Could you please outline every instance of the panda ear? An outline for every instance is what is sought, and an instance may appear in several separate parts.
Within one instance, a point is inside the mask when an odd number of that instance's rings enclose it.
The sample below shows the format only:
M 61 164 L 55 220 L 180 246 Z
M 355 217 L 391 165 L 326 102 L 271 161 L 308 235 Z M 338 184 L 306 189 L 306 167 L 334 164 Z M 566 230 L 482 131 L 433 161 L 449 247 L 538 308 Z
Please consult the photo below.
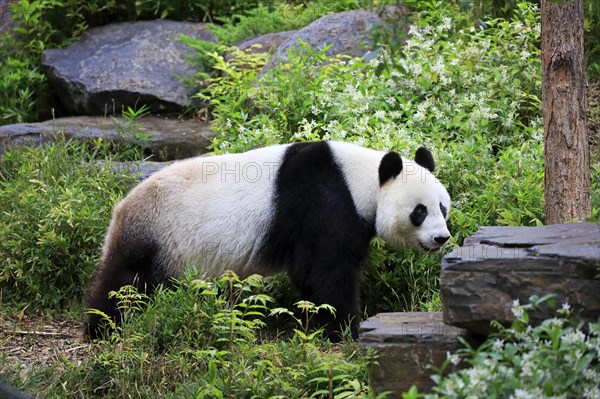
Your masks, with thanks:
M 398 176 L 402 170 L 403 166 L 402 159 L 398 153 L 394 152 L 388 152 L 382 159 L 379 166 L 379 178 L 380 186 L 387 182 L 390 178 L 394 178 Z
M 433 157 L 431 153 L 426 147 L 421 147 L 416 150 L 415 156 L 415 162 L 419 165 L 427 169 L 432 173 L 435 169 L 435 163 Z

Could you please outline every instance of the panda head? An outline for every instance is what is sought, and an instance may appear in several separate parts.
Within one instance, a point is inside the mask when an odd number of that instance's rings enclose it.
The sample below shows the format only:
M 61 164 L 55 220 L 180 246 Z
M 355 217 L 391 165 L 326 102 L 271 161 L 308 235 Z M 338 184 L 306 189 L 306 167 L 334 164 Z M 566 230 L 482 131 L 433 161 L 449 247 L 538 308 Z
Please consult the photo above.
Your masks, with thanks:
M 379 190 L 377 202 L 376 228 L 377 234 L 393 247 L 406 247 L 428 251 L 437 251 L 447 242 L 450 236 L 446 223 L 451 204 L 450 198 L 445 188 L 432 174 L 435 168 L 433 156 L 426 148 L 422 147 L 416 151 L 414 161 L 404 159 L 394 152 L 389 152 L 383 157 L 379 166 Z

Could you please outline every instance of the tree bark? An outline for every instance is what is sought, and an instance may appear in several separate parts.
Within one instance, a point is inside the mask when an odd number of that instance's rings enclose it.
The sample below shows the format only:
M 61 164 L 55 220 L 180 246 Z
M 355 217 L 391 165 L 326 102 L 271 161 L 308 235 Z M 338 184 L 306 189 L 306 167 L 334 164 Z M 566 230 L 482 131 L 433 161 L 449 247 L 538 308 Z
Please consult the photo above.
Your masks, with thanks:
M 583 0 L 566 0 L 558 1 L 541 0 L 542 101 L 545 147 L 545 202 L 546 224 L 563 223 L 572 220 L 582 220 L 591 216 L 590 171 L 589 148 L 586 118 L 587 105 L 586 94 L 587 80 L 585 72 L 583 20 Z

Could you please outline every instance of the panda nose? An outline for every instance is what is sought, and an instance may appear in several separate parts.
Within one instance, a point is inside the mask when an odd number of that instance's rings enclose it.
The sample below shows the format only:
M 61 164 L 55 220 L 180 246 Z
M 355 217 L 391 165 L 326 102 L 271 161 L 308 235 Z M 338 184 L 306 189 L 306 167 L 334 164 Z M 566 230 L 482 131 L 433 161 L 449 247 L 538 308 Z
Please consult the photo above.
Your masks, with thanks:
M 441 245 L 445 244 L 449 239 L 451 237 L 447 236 L 437 236 L 439 237 L 435 237 L 434 240 L 435 242 Z

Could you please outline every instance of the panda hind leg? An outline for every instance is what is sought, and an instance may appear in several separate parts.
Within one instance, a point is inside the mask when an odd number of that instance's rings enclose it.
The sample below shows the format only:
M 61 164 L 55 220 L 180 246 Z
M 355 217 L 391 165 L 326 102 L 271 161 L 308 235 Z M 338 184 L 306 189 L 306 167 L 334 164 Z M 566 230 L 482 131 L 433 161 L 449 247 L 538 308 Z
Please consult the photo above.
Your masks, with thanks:
M 140 292 L 150 294 L 158 284 L 169 281 L 163 274 L 158 271 L 162 270 L 156 265 L 158 252 L 157 245 L 149 241 L 132 243 L 131 239 L 123 238 L 118 240 L 113 237 L 109 242 L 92 283 L 84 300 L 86 309 L 95 309 L 103 313 L 118 326 L 122 321 L 122 311 L 119 307 L 119 299 L 109 293 L 113 291 L 118 291 L 121 287 L 132 285 Z M 110 328 L 104 316 L 88 310 L 84 324 L 84 335 L 90 339 L 103 338 Z

